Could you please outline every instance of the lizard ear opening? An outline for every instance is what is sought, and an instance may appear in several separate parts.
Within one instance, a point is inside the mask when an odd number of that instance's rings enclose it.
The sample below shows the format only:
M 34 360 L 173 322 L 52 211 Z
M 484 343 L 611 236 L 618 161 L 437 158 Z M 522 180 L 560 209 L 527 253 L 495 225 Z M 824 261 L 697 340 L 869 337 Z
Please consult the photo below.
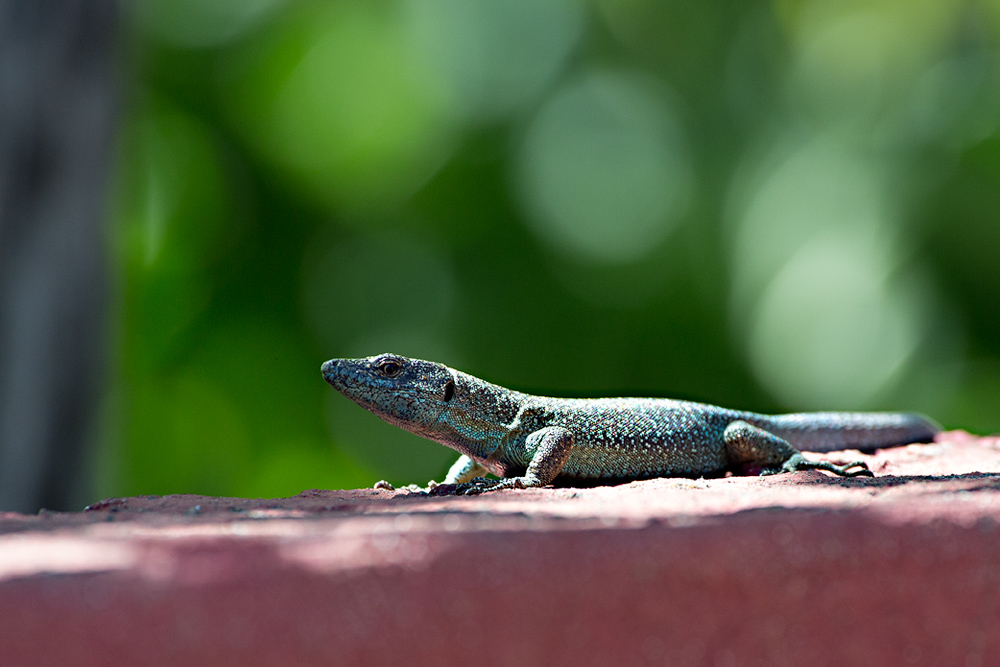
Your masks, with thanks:
M 454 395 L 455 385 L 453 379 L 449 379 L 446 383 L 444 393 L 444 402 L 447 402 L 451 401 Z

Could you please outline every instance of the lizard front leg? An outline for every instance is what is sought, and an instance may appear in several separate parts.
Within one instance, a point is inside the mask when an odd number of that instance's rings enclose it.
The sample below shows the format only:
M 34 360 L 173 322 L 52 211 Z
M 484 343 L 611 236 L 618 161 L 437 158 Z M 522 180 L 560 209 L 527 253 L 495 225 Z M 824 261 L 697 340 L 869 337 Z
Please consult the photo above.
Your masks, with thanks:
M 864 476 L 874 476 L 864 461 L 857 461 L 842 465 L 837 465 L 828 461 L 812 461 L 804 457 L 798 450 L 785 440 L 767 431 L 754 426 L 744 421 L 738 420 L 729 424 L 724 431 L 724 435 L 727 457 L 732 464 L 754 463 L 765 467 L 760 475 L 815 469 L 828 471 L 838 475 L 847 477 Z
M 461 455 L 450 468 L 443 481 L 439 483 L 433 480 L 429 480 L 426 490 L 415 484 L 407 485 L 406 489 L 414 492 L 423 491 L 432 491 L 442 484 L 453 485 L 468 482 L 475 478 L 486 474 L 488 469 L 466 455 Z M 376 483 L 373 488 L 393 491 L 397 488 L 387 481 L 383 480 Z
M 488 472 L 487 468 L 466 455 L 461 455 L 450 468 L 442 484 L 455 484 L 467 482 L 476 477 L 483 476 Z M 436 485 L 436 481 L 431 484 Z
M 530 449 L 535 447 L 535 452 L 525 474 L 519 477 L 510 477 L 494 480 L 478 477 L 464 484 L 459 484 L 455 491 L 456 495 L 474 495 L 486 492 L 509 488 L 521 488 L 542 487 L 551 483 L 560 472 L 571 452 L 575 439 L 571 431 L 562 427 L 547 427 L 529 434 L 525 445 Z

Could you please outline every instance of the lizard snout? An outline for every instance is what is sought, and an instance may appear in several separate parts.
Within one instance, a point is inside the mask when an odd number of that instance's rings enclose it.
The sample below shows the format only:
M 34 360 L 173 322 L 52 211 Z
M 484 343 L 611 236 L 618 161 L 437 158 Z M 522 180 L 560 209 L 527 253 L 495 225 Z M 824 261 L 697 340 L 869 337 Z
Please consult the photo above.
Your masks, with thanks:
M 324 378 L 329 382 L 336 373 L 337 366 L 339 360 L 335 359 L 331 359 L 323 363 L 321 367 L 321 371 Z

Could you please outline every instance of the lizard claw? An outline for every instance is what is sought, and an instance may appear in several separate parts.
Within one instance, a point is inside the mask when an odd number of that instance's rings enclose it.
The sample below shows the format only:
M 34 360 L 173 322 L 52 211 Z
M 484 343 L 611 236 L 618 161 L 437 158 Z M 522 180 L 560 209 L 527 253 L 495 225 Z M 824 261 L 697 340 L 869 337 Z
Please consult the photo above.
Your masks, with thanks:
M 863 461 L 854 461 L 843 465 L 839 465 L 826 461 L 812 462 L 817 465 L 808 466 L 807 468 L 823 470 L 845 477 L 859 477 L 861 476 L 874 477 L 874 473 L 869 469 L 867 463 Z
M 456 485 L 455 495 L 478 495 L 488 491 L 493 490 L 496 481 L 483 477 L 477 477 L 468 482 Z
M 431 488 L 428 489 L 427 494 L 431 496 L 444 496 L 459 495 L 458 490 L 458 484 L 440 483 Z
M 506 478 L 495 480 L 482 477 L 478 477 L 466 483 L 456 485 L 455 492 L 456 495 L 479 495 L 487 492 L 510 488 L 516 488 L 521 489 L 526 488 L 520 477 Z
M 380 480 L 371 487 L 376 490 L 401 491 L 411 494 L 426 495 L 438 485 L 434 482 L 431 482 L 427 489 L 423 488 L 416 484 L 410 484 L 403 487 L 397 487 L 384 480 Z

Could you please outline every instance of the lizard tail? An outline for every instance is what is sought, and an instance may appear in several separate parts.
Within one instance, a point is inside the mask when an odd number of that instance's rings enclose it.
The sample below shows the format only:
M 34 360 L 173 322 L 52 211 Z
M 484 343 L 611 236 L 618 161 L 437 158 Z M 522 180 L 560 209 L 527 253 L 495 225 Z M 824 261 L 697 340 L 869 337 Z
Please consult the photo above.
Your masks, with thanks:
M 786 440 L 797 448 L 804 451 L 823 452 L 851 449 L 871 450 L 884 447 L 931 441 L 942 429 L 936 422 L 922 415 L 914 413 L 858 413 L 826 412 L 822 413 L 797 413 L 765 417 L 756 425 Z

